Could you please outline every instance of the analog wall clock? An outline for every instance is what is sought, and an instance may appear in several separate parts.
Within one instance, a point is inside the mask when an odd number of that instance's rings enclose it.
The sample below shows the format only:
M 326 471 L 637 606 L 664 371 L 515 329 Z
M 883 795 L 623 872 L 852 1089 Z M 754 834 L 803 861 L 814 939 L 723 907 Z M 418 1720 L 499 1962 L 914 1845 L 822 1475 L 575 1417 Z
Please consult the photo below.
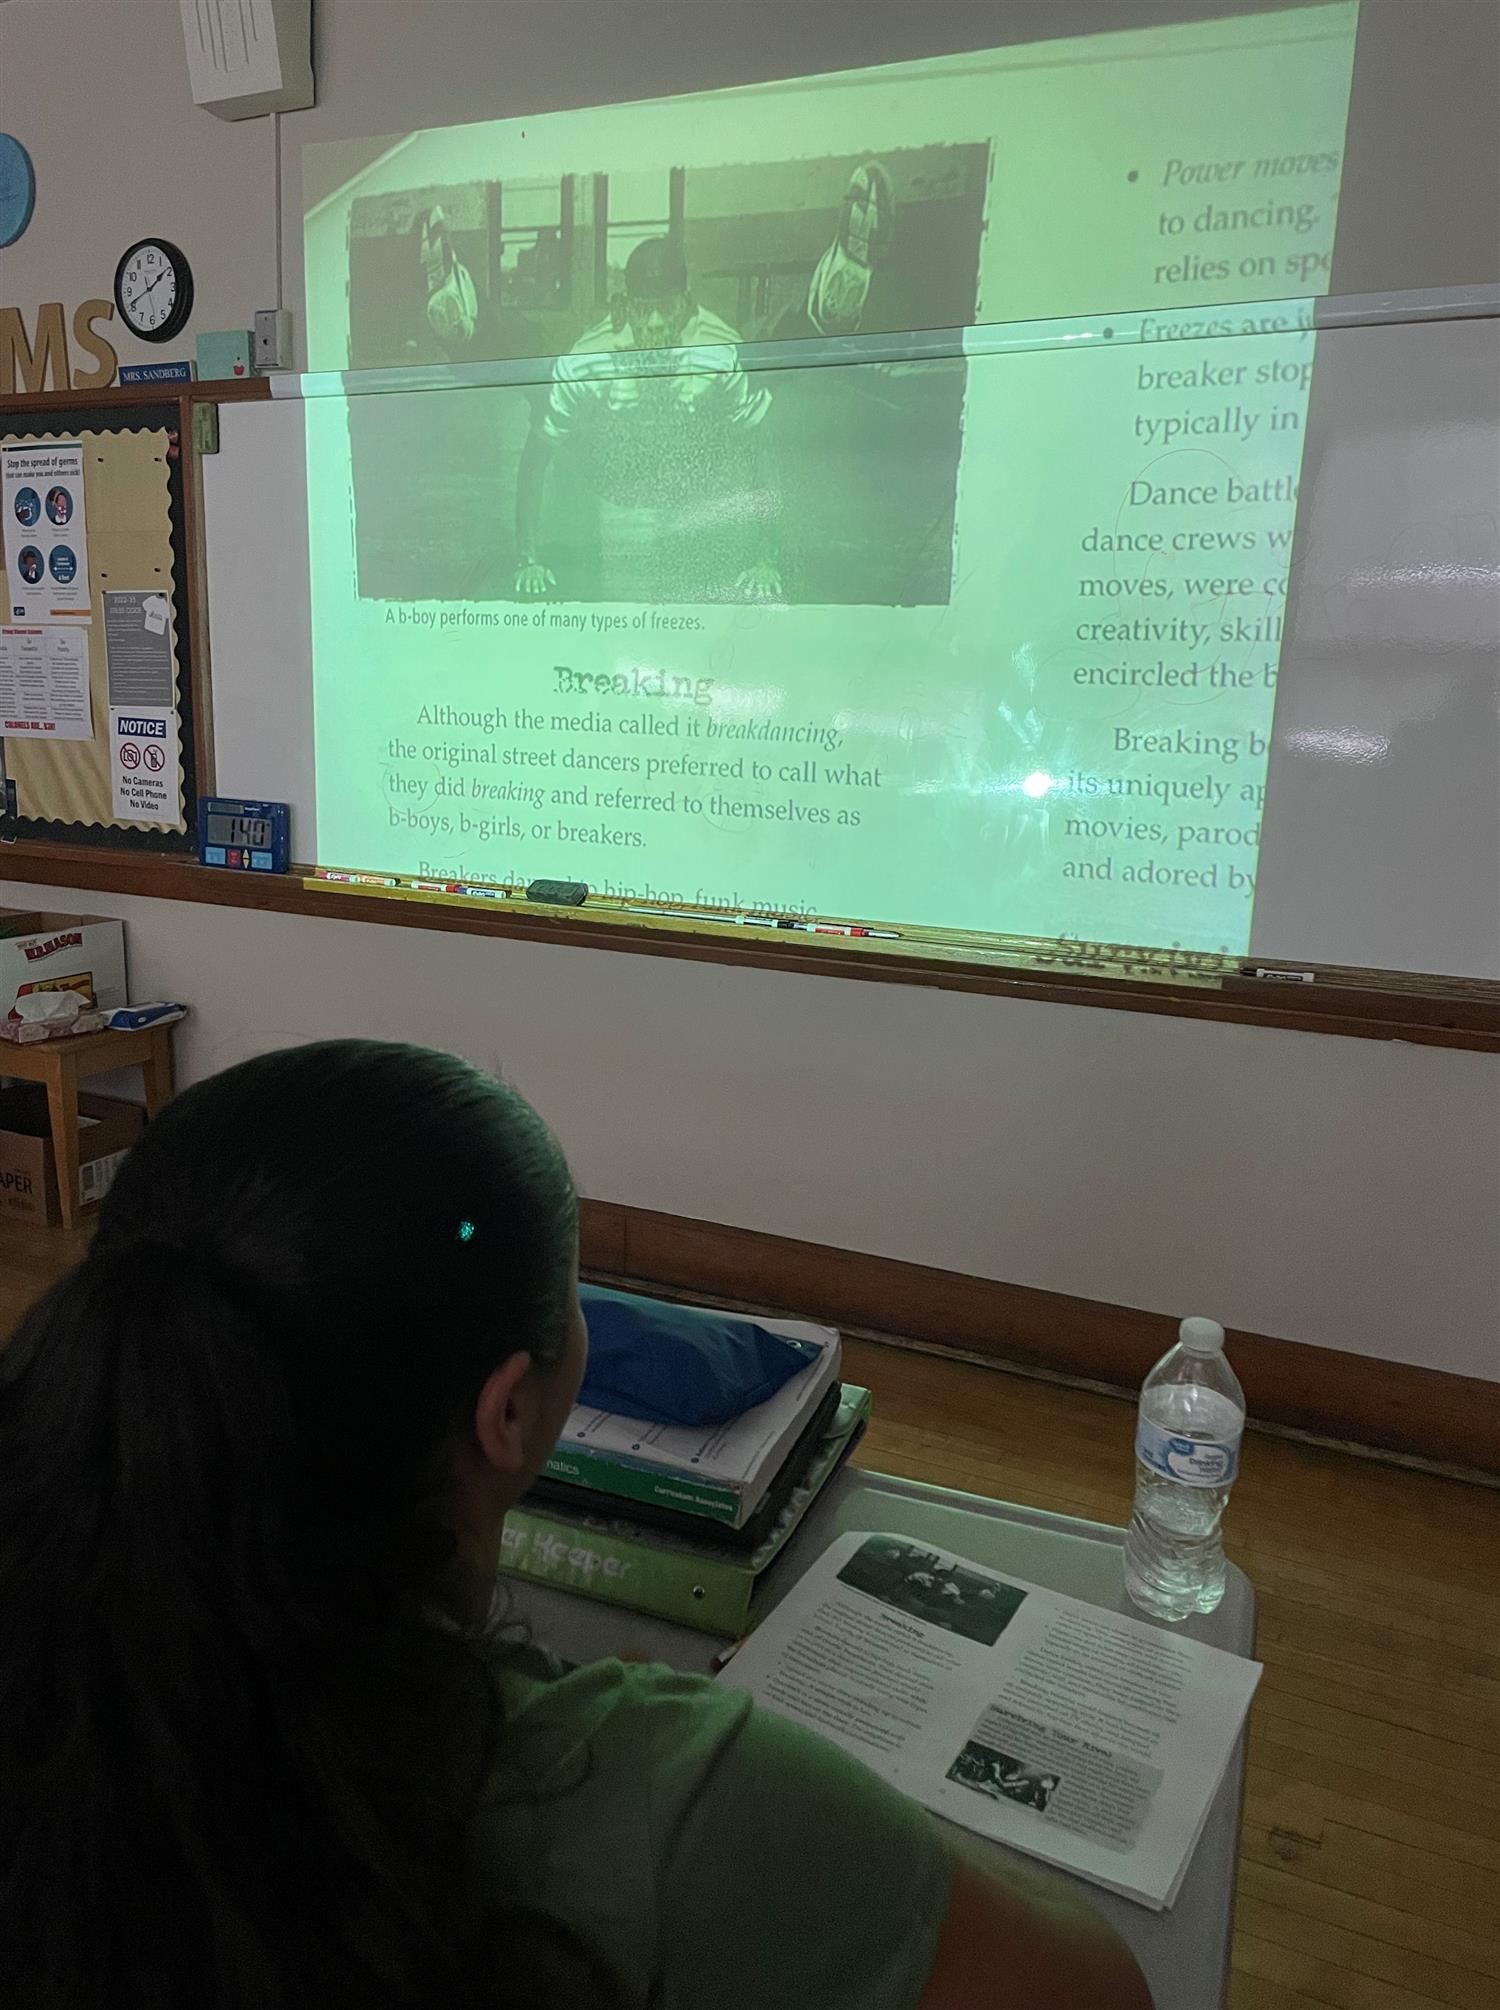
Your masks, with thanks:
M 166 342 L 178 334 L 190 316 L 193 300 L 193 278 L 187 259 L 178 247 L 161 237 L 148 237 L 131 246 L 121 257 L 114 276 L 114 300 L 125 325 L 142 340 L 155 343 Z

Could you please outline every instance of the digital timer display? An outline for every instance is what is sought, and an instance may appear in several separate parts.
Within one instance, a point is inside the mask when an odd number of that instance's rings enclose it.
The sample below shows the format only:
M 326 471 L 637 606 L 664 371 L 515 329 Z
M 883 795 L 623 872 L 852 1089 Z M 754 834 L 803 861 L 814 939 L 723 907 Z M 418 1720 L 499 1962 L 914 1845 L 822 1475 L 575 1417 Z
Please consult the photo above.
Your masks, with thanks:
M 289 807 L 283 803 L 207 797 L 198 800 L 199 859 L 206 866 L 250 873 L 284 873 L 289 870 Z
M 269 847 L 272 827 L 270 818 L 210 813 L 205 819 L 207 843 L 217 845 L 261 849 Z

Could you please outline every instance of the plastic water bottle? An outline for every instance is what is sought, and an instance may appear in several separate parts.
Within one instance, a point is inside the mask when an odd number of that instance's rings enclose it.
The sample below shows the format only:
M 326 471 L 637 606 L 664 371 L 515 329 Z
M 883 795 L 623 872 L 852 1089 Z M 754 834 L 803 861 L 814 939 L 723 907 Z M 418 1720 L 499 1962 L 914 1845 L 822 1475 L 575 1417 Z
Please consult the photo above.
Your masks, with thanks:
M 1246 1411 L 1243 1390 L 1224 1353 L 1224 1329 L 1212 1320 L 1191 1317 L 1181 1324 L 1178 1341 L 1153 1368 L 1142 1387 L 1136 1434 L 1136 1496 L 1124 1553 L 1125 1585 L 1133 1602 L 1154 1616 L 1172 1621 L 1217 1608 L 1225 1589 L 1225 1564 L 1219 1525 L 1237 1470 Z

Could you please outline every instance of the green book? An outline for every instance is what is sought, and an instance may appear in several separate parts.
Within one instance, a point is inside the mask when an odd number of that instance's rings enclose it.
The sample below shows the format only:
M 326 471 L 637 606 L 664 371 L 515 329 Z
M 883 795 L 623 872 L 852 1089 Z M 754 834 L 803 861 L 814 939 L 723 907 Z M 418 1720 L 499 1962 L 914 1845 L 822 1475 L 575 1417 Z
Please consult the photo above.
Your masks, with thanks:
M 507 1514 L 503 1540 L 501 1572 L 657 1616 L 711 1634 L 738 1638 L 747 1628 L 752 1602 L 761 1579 L 784 1550 L 811 1505 L 848 1456 L 864 1429 L 872 1407 L 869 1390 L 844 1384 L 836 1414 L 807 1472 L 762 1545 L 748 1552 L 603 1515 L 526 1502 Z
M 650 1503 L 733 1526 L 742 1511 L 742 1492 L 732 1485 L 704 1480 L 676 1471 L 649 1468 L 580 1447 L 553 1450 L 543 1469 L 549 1478 L 612 1497 Z

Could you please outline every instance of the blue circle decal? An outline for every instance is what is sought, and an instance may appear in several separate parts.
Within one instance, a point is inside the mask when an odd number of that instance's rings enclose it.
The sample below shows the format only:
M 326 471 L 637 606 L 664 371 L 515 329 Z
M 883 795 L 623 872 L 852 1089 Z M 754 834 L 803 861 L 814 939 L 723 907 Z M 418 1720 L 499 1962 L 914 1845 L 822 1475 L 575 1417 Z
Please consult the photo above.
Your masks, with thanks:
M 31 220 L 35 199 L 35 174 L 31 159 L 25 147 L 12 135 L 0 132 L 0 250 L 14 243 L 23 235 Z
M 69 584 L 75 579 L 77 568 L 76 554 L 68 545 L 59 544 L 54 546 L 49 556 L 48 565 L 54 579 L 60 584 Z
M 59 527 L 64 526 L 69 522 L 74 510 L 73 499 L 69 490 L 60 484 L 49 489 L 46 498 L 46 513 L 51 523 Z
M 41 513 L 41 502 L 36 490 L 29 486 L 21 488 L 15 495 L 13 507 L 16 518 L 23 527 L 32 528 L 39 522 Z
M 34 586 L 40 583 L 43 577 L 45 567 L 42 552 L 34 546 L 23 546 L 18 554 L 18 567 L 23 581 L 28 585 Z

